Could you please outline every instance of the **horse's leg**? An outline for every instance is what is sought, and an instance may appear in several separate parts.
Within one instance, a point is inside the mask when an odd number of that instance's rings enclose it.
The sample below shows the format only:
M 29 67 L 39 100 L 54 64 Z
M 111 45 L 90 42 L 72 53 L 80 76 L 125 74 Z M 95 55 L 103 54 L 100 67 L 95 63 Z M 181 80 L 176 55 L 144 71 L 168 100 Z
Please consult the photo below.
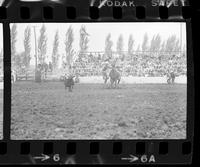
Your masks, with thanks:
M 45 72 L 45 81 L 47 78 L 47 72 Z
M 119 85 L 121 79 L 119 77 L 118 82 Z
M 117 88 L 117 80 L 115 80 L 115 88 Z
M 107 76 L 103 76 L 104 84 L 106 84 L 108 79 Z
M 114 81 L 111 79 L 110 80 L 111 84 L 111 88 L 113 88 Z
M 170 78 L 170 84 L 172 84 L 172 78 Z
M 167 81 L 168 84 L 170 84 L 170 78 L 168 78 Z
M 105 81 L 105 85 L 107 83 L 108 77 L 106 77 Z
M 173 76 L 172 81 L 173 85 L 174 84 L 175 78 Z

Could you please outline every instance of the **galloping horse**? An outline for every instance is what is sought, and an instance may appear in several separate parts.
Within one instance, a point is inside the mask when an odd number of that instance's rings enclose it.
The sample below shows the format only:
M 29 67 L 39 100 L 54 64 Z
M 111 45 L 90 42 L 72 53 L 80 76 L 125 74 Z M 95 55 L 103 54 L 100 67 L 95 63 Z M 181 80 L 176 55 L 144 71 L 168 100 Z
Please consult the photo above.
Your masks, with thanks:
M 120 74 L 116 69 L 117 68 L 113 67 L 112 68 L 109 74 L 111 84 L 111 88 L 113 88 L 113 84 L 115 89 L 117 86 L 117 84 L 119 84 L 121 79 L 121 75 Z

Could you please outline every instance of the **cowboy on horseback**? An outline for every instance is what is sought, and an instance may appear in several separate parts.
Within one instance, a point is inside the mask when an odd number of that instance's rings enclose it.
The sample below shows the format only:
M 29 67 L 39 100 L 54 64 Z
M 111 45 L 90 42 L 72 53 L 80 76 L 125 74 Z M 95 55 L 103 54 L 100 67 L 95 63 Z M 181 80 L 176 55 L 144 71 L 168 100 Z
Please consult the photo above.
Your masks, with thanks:
M 119 72 L 116 68 L 115 64 L 112 64 L 112 68 L 109 74 L 111 84 L 111 88 L 113 88 L 113 84 L 115 89 L 117 86 L 118 83 L 119 85 L 121 78 L 121 76 Z

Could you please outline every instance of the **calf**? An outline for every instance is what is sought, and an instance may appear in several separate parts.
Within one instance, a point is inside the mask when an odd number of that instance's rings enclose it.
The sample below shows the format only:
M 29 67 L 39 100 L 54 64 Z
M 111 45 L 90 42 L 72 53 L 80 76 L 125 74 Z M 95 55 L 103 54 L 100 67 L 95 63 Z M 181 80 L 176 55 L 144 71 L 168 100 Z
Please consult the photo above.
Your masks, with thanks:
M 67 89 L 68 86 L 69 93 L 70 91 L 71 93 L 74 85 L 74 79 L 72 79 L 76 76 L 68 76 L 70 77 L 65 77 L 64 80 L 65 89 Z

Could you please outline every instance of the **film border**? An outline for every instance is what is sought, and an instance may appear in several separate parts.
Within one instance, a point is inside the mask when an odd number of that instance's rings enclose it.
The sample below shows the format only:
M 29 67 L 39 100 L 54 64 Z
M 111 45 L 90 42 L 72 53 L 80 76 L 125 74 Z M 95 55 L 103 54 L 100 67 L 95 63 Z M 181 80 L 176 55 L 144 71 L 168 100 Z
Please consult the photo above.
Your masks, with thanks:
M 120 7 L 99 9 L 95 7 L 82 6 L 68 5 L 66 8 L 61 5 L 41 5 L 41 3 L 31 4 L 22 4 L 23 5 L 17 6 L 14 5 L 7 8 L 1 7 L 0 12 L 3 16 L 0 20 L 3 24 L 4 34 L 4 55 L 10 55 L 10 40 L 9 23 L 18 22 L 30 23 L 33 22 L 134 22 L 148 21 L 151 22 L 187 22 L 187 46 L 188 84 L 187 97 L 189 97 L 187 109 L 187 140 L 122 140 L 118 141 L 110 140 L 98 140 L 60 141 L 56 140 L 38 141 L 31 140 L 25 141 L 18 141 L 10 140 L 11 93 L 11 80 L 10 76 L 11 72 L 10 67 L 10 56 L 4 56 L 4 74 L 5 78 L 4 91 L 4 138 L 0 143 L 0 148 L 4 148 L 0 150 L 0 163 L 20 163 L 24 164 L 29 163 L 40 163 L 43 161 L 35 161 L 33 157 L 41 154 L 48 155 L 51 157 L 58 153 L 62 156 L 58 162 L 51 161 L 51 163 L 115 163 L 129 164 L 132 162 L 126 161 L 122 161 L 120 157 L 128 157 L 128 155 L 142 156 L 143 154 L 148 156 L 155 155 L 156 159 L 156 164 L 171 163 L 191 163 L 192 155 L 193 132 L 194 108 L 194 79 L 192 46 L 190 41 L 192 41 L 191 32 L 190 15 L 190 7 L 173 7 L 169 9 L 164 7 L 150 8 L 146 8 L 141 6 L 131 9 L 125 9 Z M 69 10 L 75 11 L 75 17 L 69 16 L 67 12 Z M 186 20 L 182 15 L 186 9 Z M 30 17 L 25 16 L 23 15 L 29 13 Z M 160 155 L 163 151 L 165 156 Z M 181 155 L 182 151 L 185 155 Z M 66 13 L 63 15 L 60 13 Z M 139 18 L 137 15 L 139 12 Z M 140 151 L 138 153 L 138 147 Z M 50 161 L 44 161 L 48 163 Z

